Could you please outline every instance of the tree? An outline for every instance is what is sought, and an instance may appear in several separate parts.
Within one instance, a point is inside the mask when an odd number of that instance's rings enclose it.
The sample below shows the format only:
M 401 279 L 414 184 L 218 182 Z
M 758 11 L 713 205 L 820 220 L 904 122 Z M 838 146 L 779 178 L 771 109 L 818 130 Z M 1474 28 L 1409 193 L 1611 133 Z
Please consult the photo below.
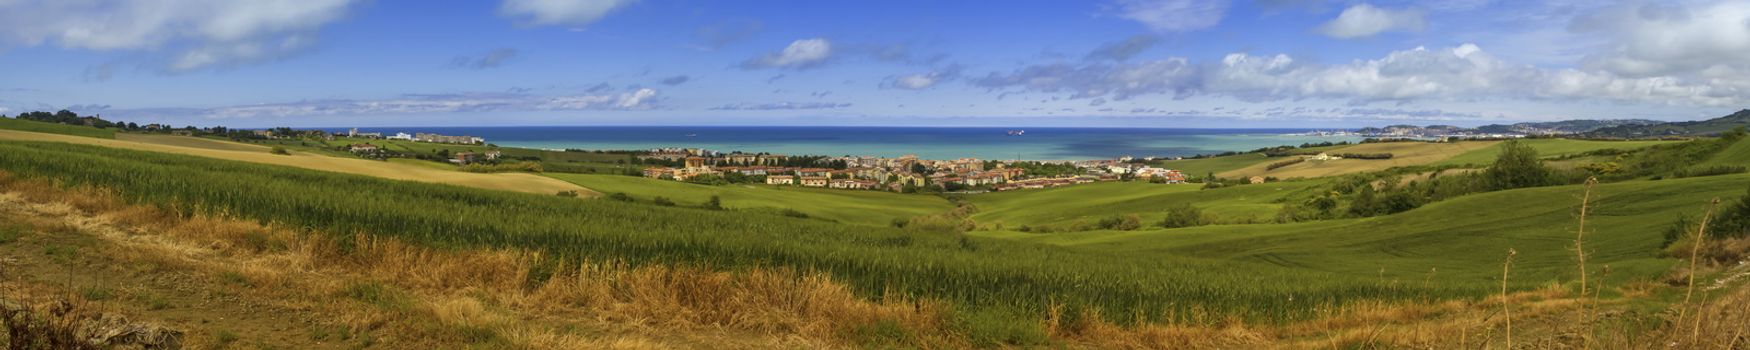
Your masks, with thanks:
M 1553 172 L 1542 164 L 1535 149 L 1517 140 L 1509 140 L 1501 144 L 1501 152 L 1491 167 L 1484 172 L 1484 179 L 1490 189 L 1499 190 L 1543 186 L 1551 184 L 1554 177 Z
M 1189 204 L 1181 204 L 1166 209 L 1166 216 L 1158 225 L 1164 228 L 1177 228 L 1199 226 L 1207 224 L 1201 209 Z
M 720 197 L 716 195 L 712 195 L 709 199 L 703 206 L 705 209 L 716 210 L 723 210 L 724 208 L 722 207 Z
M 1359 188 L 1351 201 L 1349 214 L 1356 217 L 1368 217 L 1373 216 L 1379 213 L 1379 203 L 1376 197 L 1375 191 L 1371 183 L 1365 183 L 1358 186 Z

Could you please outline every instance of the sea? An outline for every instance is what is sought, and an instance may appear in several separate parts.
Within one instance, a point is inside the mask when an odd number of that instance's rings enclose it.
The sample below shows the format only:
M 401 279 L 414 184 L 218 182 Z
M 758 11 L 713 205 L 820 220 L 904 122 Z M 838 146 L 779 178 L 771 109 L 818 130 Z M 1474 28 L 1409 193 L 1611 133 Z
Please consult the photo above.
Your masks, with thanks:
M 552 126 L 520 127 L 383 127 L 359 128 L 360 132 L 380 132 L 388 135 L 419 132 L 483 137 L 489 143 L 501 146 L 544 149 L 643 150 L 674 147 L 794 155 L 861 156 L 895 157 L 910 154 L 925 159 L 954 159 L 967 157 L 991 160 L 1070 160 L 1113 159 L 1121 157 L 1172 157 L 1250 150 L 1265 147 L 1326 142 L 1359 141 L 1361 137 L 1341 135 L 1308 135 L 1313 129 L 1187 129 L 1165 128 L 1066 128 L 921 127 L 763 126 Z M 323 128 L 329 131 L 344 132 L 347 128 Z M 1011 135 L 1011 131 L 1025 131 L 1019 135 Z

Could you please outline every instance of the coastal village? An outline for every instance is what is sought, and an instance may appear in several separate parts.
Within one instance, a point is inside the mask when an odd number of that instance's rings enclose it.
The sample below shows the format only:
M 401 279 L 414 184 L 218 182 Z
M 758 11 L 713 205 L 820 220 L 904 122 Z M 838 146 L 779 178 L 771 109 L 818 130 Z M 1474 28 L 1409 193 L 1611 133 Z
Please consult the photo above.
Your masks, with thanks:
M 667 148 L 651 150 L 638 158 L 649 161 L 674 162 L 680 166 L 656 166 L 645 168 L 642 173 L 645 178 L 697 182 L 702 177 L 718 178 L 732 176 L 770 185 L 793 186 L 856 190 L 878 190 L 906 192 L 922 188 L 954 192 L 999 191 L 1055 187 L 1096 182 L 1131 179 L 1164 183 L 1182 183 L 1187 179 L 1183 172 L 1130 162 L 1126 159 L 1027 163 L 1075 166 L 1077 174 L 1031 174 L 1016 161 L 988 161 L 972 158 L 945 160 L 921 159 L 914 155 L 895 157 L 855 156 L 818 158 L 809 163 L 816 166 L 788 166 L 790 157 L 776 154 L 725 153 L 695 148 Z

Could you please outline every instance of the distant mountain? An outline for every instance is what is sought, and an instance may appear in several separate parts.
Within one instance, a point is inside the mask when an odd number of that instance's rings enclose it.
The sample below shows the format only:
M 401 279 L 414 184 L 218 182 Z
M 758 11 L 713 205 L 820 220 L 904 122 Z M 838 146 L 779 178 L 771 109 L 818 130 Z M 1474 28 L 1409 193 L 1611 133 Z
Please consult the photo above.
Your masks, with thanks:
M 1578 119 L 1550 122 L 1531 122 L 1506 125 L 1502 124 L 1493 124 L 1481 126 L 1475 129 L 1478 133 L 1493 134 L 1575 134 L 1591 132 L 1599 129 L 1624 126 L 1647 125 L 1662 123 L 1661 121 L 1642 119 L 1628 119 L 1596 120 Z
M 1388 137 L 1431 137 L 1456 136 L 1523 135 L 1581 134 L 1603 128 L 1625 126 L 1657 124 L 1661 121 L 1638 119 L 1617 119 L 1615 120 L 1570 120 L 1550 122 L 1531 122 L 1511 124 L 1496 124 L 1486 125 L 1475 128 L 1467 128 L 1449 125 L 1432 125 L 1426 126 L 1404 125 L 1391 125 L 1383 127 L 1372 127 L 1357 129 L 1357 133 L 1367 136 Z
M 1674 136 L 1707 135 L 1718 134 L 1739 127 L 1750 126 L 1750 108 L 1722 117 L 1698 121 L 1672 122 L 1642 125 L 1627 125 L 1603 128 L 1587 133 L 1588 136 L 1630 138 L 1639 137 Z

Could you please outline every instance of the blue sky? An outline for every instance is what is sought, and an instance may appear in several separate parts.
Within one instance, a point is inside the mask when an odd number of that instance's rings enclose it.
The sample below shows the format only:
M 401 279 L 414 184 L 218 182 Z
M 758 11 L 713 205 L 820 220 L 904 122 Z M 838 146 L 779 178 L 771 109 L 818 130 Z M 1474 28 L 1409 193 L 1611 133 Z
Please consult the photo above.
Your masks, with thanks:
M 1701 119 L 1750 106 L 1750 2 L 1713 0 L 1647 2 L 1446 0 L 1396 1 L 1233 0 L 959 1 L 387 0 L 171 0 L 99 1 L 0 0 L 0 93 L 0 113 L 68 109 L 129 121 L 242 127 L 297 126 L 514 125 L 913 125 L 1239 127 L 1336 127 L 1398 123 L 1463 125 L 1577 118 Z

